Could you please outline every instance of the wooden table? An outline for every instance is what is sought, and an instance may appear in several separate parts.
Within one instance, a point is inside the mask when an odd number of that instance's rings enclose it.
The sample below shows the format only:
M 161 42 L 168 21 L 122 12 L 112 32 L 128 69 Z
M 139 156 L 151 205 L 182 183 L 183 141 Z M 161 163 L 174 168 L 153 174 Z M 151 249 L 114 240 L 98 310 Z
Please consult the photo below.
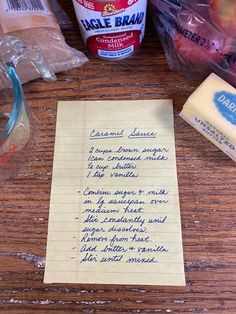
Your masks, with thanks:
M 199 83 L 199 81 L 189 80 L 168 69 L 163 51 L 158 41 L 151 21 L 149 21 L 143 46 L 134 56 L 119 62 L 106 62 L 89 56 L 90 62 L 83 67 L 58 75 L 57 82 L 49 84 L 39 80 L 26 84 L 25 89 L 26 97 L 35 123 L 36 139 L 31 159 L 20 173 L 10 180 L 1 183 L 0 202 L 0 312 L 11 314 L 37 314 L 52 313 L 61 314 L 77 312 L 84 313 L 236 313 L 236 175 L 235 163 L 226 156 L 196 131 L 181 119 L 178 115 L 186 99 Z M 160 98 L 172 98 L 174 102 L 177 159 L 186 279 L 186 287 L 94 285 L 76 285 L 62 284 L 44 285 L 43 281 L 51 180 L 53 159 L 57 100 L 136 99 L 158 99 Z M 84 51 L 72 6 L 69 1 L 60 1 L 73 22 L 64 33 L 68 43 L 75 48 Z

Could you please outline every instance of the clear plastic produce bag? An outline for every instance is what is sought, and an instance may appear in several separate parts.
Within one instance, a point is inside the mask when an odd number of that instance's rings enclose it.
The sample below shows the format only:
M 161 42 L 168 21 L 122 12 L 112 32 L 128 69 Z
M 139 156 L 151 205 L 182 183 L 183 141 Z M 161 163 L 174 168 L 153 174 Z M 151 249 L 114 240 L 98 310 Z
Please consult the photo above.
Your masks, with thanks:
M 64 11 L 60 8 L 55 0 L 36 0 L 19 1 L 13 0 L 0 0 L 0 41 L 3 41 L 6 36 L 12 36 L 24 42 L 28 45 L 39 50 L 53 70 L 56 73 L 78 67 L 84 64 L 88 60 L 83 53 L 67 45 L 56 16 L 59 17 L 61 24 L 64 24 L 66 19 L 63 14 Z M 29 64 L 23 62 L 17 65 L 17 72 L 22 84 L 40 77 L 39 73 Z M 4 81 L 0 81 L 0 90 L 7 87 Z
M 210 73 L 214 72 L 230 83 L 236 86 L 236 0 L 150 0 L 151 12 L 157 31 L 165 52 L 167 59 L 170 68 L 191 77 L 204 77 Z

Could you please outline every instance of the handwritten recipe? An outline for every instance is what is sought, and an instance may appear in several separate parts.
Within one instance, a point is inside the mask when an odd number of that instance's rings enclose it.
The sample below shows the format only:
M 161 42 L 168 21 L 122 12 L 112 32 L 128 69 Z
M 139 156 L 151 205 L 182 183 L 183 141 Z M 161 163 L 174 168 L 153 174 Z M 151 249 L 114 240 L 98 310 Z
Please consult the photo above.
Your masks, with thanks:
M 180 214 L 176 168 L 174 131 L 173 124 L 173 108 L 171 100 L 147 100 L 143 101 L 90 101 L 58 102 L 58 109 L 50 206 L 46 263 L 44 283 L 77 283 L 124 284 L 185 285 Z

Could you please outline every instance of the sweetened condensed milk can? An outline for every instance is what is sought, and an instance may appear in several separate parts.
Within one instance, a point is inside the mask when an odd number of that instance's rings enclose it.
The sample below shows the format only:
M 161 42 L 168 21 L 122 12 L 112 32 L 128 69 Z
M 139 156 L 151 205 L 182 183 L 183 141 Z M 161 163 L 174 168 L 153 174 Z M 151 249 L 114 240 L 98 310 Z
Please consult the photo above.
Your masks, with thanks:
M 83 41 L 88 50 L 93 54 L 101 58 L 114 60 L 124 58 L 130 55 L 138 48 L 139 48 L 144 36 L 145 28 L 146 14 L 147 0 L 114 0 L 110 1 L 78 0 L 73 0 L 73 2 L 77 17 Z

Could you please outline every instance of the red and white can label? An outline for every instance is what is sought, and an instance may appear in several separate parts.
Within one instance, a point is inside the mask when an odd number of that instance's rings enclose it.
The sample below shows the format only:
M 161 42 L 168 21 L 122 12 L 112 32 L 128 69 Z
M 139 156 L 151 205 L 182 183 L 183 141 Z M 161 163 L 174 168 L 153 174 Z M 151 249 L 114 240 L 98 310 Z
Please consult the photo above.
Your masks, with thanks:
M 88 50 L 94 54 L 103 58 L 116 59 L 123 58 L 133 53 L 140 45 L 144 36 L 145 29 L 146 13 L 147 0 L 119 0 L 103 1 L 73 0 L 73 2 L 75 9 L 83 40 Z

